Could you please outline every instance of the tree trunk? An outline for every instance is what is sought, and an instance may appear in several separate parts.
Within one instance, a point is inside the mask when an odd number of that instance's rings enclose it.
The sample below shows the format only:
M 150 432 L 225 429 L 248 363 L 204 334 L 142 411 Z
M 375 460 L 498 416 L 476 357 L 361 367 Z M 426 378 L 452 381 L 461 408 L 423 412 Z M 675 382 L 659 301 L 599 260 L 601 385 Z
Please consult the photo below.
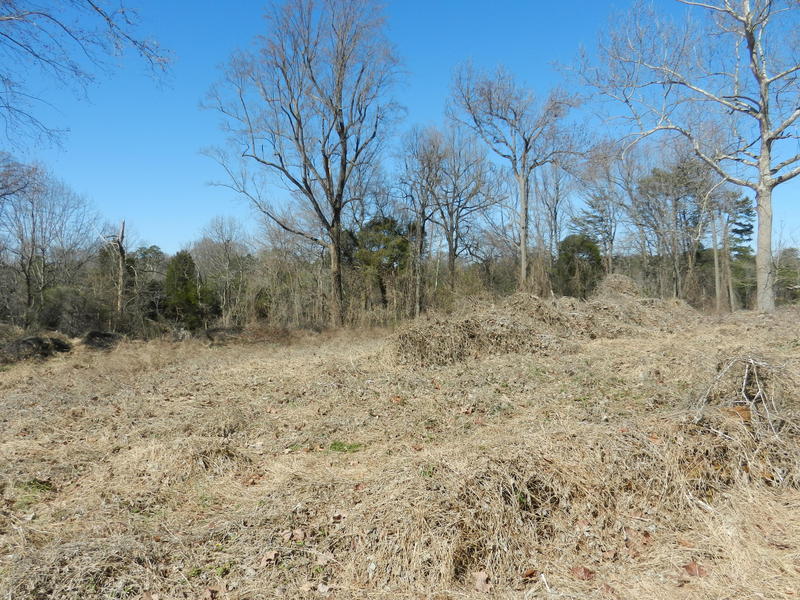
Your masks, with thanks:
M 414 291 L 414 317 L 417 318 L 420 316 L 422 307 L 422 292 L 423 270 L 424 238 L 424 224 L 420 218 L 417 233 L 416 257 Z
M 758 221 L 756 264 L 757 302 L 757 311 L 767 313 L 774 312 L 775 308 L 774 288 L 775 280 L 775 273 L 772 254 L 772 224 L 773 220 L 772 205 L 772 190 L 766 186 L 760 186 L 757 192 L 757 204 L 756 208 Z
M 727 283 L 729 303 L 729 308 L 732 313 L 738 309 L 738 303 L 734 285 L 731 264 L 731 254 L 729 240 L 729 229 L 727 217 L 723 222 L 723 269 Z
M 332 234 L 332 242 L 330 246 L 331 270 L 331 293 L 330 316 L 330 323 L 333 328 L 340 328 L 343 324 L 343 286 L 341 264 L 341 248 L 339 232 L 337 228 Z
M 115 242 L 117 253 L 118 264 L 117 285 L 116 311 L 118 318 L 122 314 L 124 306 L 125 269 L 126 258 L 124 245 L 125 225 L 124 219 L 121 223 L 120 231 Z
M 519 221 L 520 233 L 519 256 L 520 266 L 518 284 L 518 288 L 522 290 L 527 289 L 528 261 L 528 240 L 529 218 L 529 185 L 527 173 L 521 173 L 516 175 L 518 185 L 519 205 Z
M 717 218 L 716 213 L 712 212 L 711 218 L 712 220 L 712 228 L 711 226 L 712 237 L 714 273 L 715 295 L 715 309 L 717 313 L 721 313 L 722 309 L 722 288 L 720 267 L 719 260 L 718 235 L 717 224 Z
M 451 293 L 455 291 L 456 267 L 456 250 L 454 240 L 452 240 L 452 236 L 448 236 L 448 281 Z

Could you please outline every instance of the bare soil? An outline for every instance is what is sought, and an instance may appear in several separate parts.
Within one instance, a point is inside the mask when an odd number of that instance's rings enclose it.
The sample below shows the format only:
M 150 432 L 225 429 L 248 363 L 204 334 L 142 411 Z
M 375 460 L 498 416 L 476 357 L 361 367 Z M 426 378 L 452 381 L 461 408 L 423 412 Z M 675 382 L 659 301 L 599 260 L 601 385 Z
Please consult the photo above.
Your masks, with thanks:
M 198 342 L 126 342 L 102 353 L 82 347 L 44 362 L 31 361 L 0 367 L 0 595 L 3 599 L 87 599 L 436 598 L 796 599 L 800 585 L 800 435 L 799 431 L 800 313 L 792 308 L 768 317 L 744 312 L 718 319 L 636 298 L 628 293 L 554 308 L 518 296 L 499 307 L 477 306 L 468 314 L 426 319 L 393 333 L 380 331 L 287 337 L 274 343 L 247 339 L 210 347 Z M 437 361 L 423 337 L 438 342 L 461 331 L 467 319 L 474 329 L 468 350 Z M 544 310 L 555 320 L 546 326 L 538 315 Z M 511 336 L 483 335 L 487 327 Z

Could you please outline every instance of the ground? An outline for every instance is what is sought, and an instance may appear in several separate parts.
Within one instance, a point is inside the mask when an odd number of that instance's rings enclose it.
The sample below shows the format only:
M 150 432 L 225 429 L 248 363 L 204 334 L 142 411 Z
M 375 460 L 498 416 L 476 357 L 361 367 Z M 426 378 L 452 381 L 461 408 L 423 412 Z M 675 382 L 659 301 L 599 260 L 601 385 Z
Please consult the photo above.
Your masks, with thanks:
M 642 325 L 605 334 L 596 328 L 571 337 L 568 329 L 546 329 L 559 342 L 515 348 L 489 341 L 438 365 L 406 347 L 409 331 L 430 332 L 454 320 L 424 320 L 399 330 L 295 335 L 277 342 L 246 338 L 215 347 L 195 342 L 126 342 L 108 352 L 81 347 L 43 362 L 29 361 L 0 368 L 0 598 L 119 599 L 445 598 L 797 598 L 800 587 L 800 505 L 795 376 L 800 368 L 798 310 L 787 309 L 774 316 L 740 313 L 720 318 L 696 315 L 682 308 L 667 327 Z

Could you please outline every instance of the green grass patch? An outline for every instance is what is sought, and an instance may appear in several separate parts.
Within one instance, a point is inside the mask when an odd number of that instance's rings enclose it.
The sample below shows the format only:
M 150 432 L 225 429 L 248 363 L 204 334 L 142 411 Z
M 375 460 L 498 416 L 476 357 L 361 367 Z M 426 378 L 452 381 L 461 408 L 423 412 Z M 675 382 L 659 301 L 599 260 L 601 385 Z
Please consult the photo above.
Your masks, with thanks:
M 364 444 L 356 443 L 348 443 L 340 441 L 333 441 L 328 448 L 332 451 L 346 453 L 352 453 L 360 451 L 364 448 Z

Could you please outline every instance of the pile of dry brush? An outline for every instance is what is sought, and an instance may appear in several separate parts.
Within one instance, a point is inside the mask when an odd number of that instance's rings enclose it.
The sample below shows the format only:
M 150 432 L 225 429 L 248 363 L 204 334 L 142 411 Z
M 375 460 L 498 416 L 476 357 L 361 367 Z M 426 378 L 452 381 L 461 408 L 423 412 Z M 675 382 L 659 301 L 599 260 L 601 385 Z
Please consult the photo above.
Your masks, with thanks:
M 545 299 L 531 294 L 518 293 L 497 304 L 478 302 L 451 315 L 434 316 L 413 322 L 399 329 L 395 335 L 395 354 L 401 362 L 423 366 L 451 364 L 472 357 L 513 352 L 567 353 L 573 346 L 571 342 L 577 339 L 613 338 L 641 334 L 645 332 L 667 332 L 679 327 L 687 327 L 698 318 L 696 312 L 682 301 L 645 298 L 631 279 L 622 275 L 611 275 L 601 283 L 593 297 L 585 302 L 566 297 Z

